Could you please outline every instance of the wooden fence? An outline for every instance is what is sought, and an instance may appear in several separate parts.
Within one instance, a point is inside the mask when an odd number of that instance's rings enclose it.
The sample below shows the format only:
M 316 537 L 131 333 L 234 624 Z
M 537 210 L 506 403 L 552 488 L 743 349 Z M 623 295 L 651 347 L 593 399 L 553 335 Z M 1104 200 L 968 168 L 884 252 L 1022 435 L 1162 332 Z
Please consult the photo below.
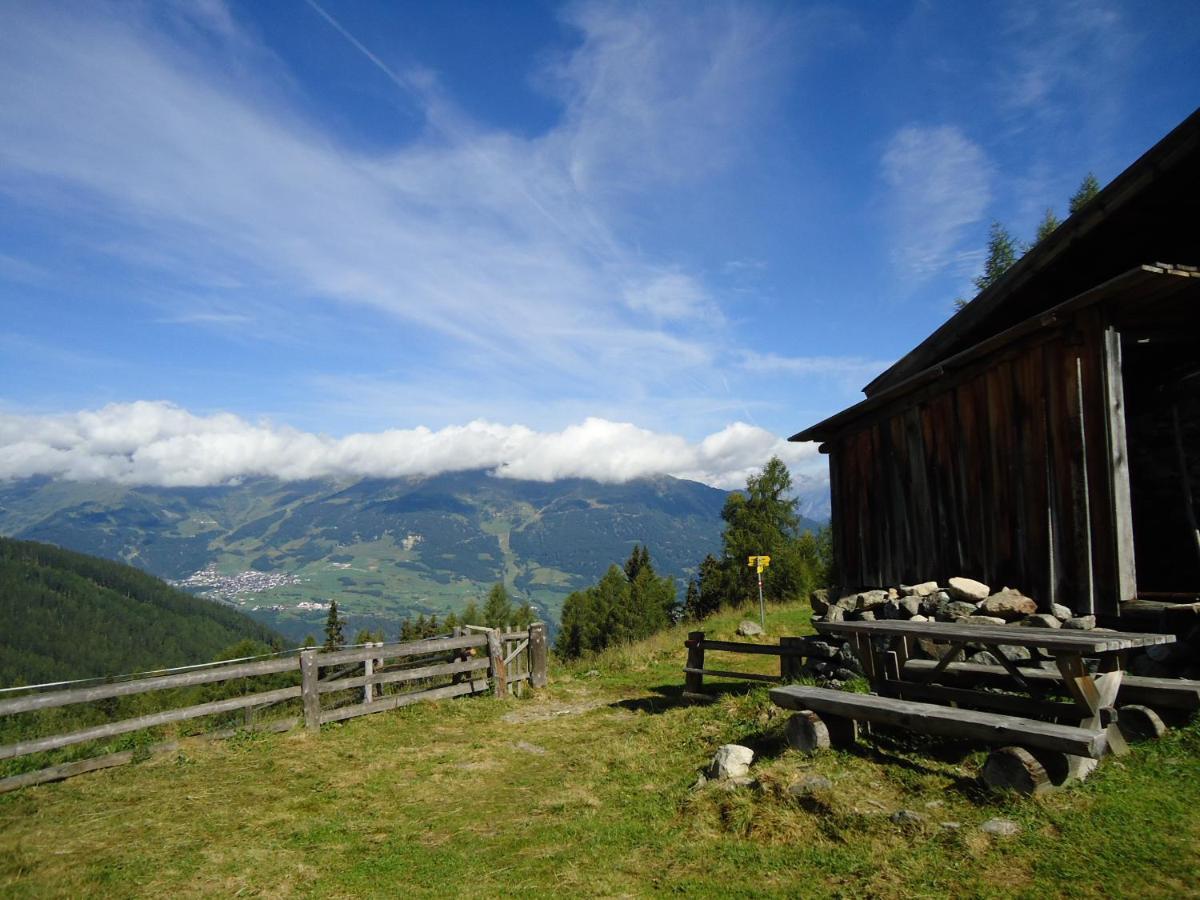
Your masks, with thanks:
M 706 640 L 704 631 L 689 632 L 685 645 L 688 651 L 685 667 L 684 697 L 707 697 L 702 694 L 704 676 L 733 678 L 772 683 L 785 683 L 795 680 L 800 660 L 810 654 L 805 648 L 803 637 L 781 637 L 779 645 L 712 640 Z M 705 667 L 706 651 L 721 651 L 733 653 L 778 656 L 780 660 L 780 671 L 778 675 L 743 672 L 709 668 Z
M 65 688 L 0 700 L 0 718 L 59 707 L 269 675 L 298 674 L 300 683 L 128 718 L 65 733 L 23 739 L 0 747 L 0 761 L 47 752 L 172 724 L 245 710 L 244 722 L 236 727 L 220 729 L 201 735 L 209 739 L 228 737 L 240 731 L 275 732 L 288 730 L 303 721 L 308 731 L 318 731 L 321 725 L 421 702 L 487 692 L 503 698 L 528 683 L 534 688 L 546 686 L 547 643 L 544 623 L 535 623 L 527 630 L 458 631 L 453 636 L 401 643 L 382 643 L 329 652 L 309 648 L 296 656 L 217 665 L 199 670 L 79 688 Z M 0 779 L 0 793 L 127 763 L 146 754 L 178 749 L 179 741 L 169 741 L 152 746 L 61 763 Z M 255 721 L 255 713 L 283 705 L 286 715 L 270 721 Z M 360 692 L 358 702 L 346 702 L 345 692 Z

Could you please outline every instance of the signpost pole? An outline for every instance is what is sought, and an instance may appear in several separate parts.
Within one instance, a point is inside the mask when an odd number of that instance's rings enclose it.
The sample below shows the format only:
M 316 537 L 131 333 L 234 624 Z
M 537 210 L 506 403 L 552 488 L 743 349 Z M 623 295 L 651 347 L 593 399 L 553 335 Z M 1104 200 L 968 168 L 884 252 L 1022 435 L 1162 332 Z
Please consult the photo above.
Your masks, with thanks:
M 765 632 L 765 609 L 763 597 L 762 578 L 762 568 L 758 567 L 758 589 L 760 605 L 760 624 Z

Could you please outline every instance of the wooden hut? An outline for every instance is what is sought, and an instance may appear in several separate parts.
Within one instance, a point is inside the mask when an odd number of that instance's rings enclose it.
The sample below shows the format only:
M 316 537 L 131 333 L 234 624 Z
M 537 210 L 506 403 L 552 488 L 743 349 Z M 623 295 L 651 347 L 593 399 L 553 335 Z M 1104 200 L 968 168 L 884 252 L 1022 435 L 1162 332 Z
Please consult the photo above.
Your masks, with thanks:
M 1061 603 L 1079 614 L 1118 615 L 1124 602 L 1152 596 L 1195 600 L 1200 593 L 1200 537 L 1196 530 L 1195 500 L 1200 500 L 1200 236 L 1200 113 L 1199 109 L 1015 264 L 1006 274 L 865 388 L 866 400 L 792 436 L 793 441 L 820 441 L 829 458 L 835 557 L 841 579 L 847 586 L 882 586 L 967 575 L 994 585 L 1018 587 L 1042 604 Z

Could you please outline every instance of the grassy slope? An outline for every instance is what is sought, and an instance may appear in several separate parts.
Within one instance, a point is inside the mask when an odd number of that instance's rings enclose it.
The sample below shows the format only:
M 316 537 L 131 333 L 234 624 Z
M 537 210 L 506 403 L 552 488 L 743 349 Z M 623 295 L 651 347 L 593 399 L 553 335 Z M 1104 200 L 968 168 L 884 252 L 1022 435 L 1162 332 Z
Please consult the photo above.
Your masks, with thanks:
M 853 751 L 806 759 L 786 749 L 780 734 L 784 716 L 773 711 L 762 688 L 737 686 L 706 707 L 678 705 L 683 628 L 637 646 L 554 672 L 551 687 L 532 699 L 501 702 L 483 698 L 420 706 L 327 727 L 317 739 L 298 733 L 196 746 L 179 755 L 0 797 L 0 893 L 6 896 L 243 894 L 345 896 L 550 894 L 621 895 L 680 893 L 704 896 L 777 895 L 923 896 L 968 895 L 1176 896 L 1196 891 L 1200 871 L 1200 728 L 1189 726 L 1120 760 L 1108 759 L 1087 783 L 1035 802 L 998 800 L 979 794 L 972 781 L 983 754 L 944 743 L 910 745 L 880 738 Z M 763 792 L 689 788 L 716 746 L 733 740 L 754 746 Z M 804 773 L 826 774 L 836 785 L 828 809 L 809 813 L 787 798 L 784 787 Z M 806 631 L 807 611 L 794 607 L 769 610 L 771 634 Z M 1012 839 L 990 839 L 976 827 L 997 814 L 1017 820 L 1024 831 Z M 927 815 L 924 826 L 908 830 L 890 823 L 888 813 L 904 807 Z M 738 619 L 730 614 L 706 623 L 709 633 L 730 637 Z M 765 671 L 775 660 L 761 656 L 745 667 Z M 941 829 L 943 820 L 963 823 L 957 832 Z

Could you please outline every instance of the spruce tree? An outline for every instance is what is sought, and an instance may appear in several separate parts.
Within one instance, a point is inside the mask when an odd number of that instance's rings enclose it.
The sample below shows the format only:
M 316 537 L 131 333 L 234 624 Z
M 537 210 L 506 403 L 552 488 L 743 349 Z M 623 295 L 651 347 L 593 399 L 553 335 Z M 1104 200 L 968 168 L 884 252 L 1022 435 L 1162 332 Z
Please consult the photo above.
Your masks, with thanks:
M 993 221 L 989 231 L 988 254 L 983 273 L 974 279 L 975 286 L 982 292 L 1001 278 L 1004 274 L 1016 261 L 1018 254 L 1018 248 L 1012 237 L 1000 222 Z
M 483 610 L 483 624 L 491 628 L 501 628 L 511 623 L 513 613 L 512 605 L 505 587 L 502 583 L 495 583 L 491 589 Z
M 482 624 L 482 619 L 476 599 L 471 599 L 467 604 L 461 617 L 461 623 L 464 625 L 478 625 Z
M 1099 193 L 1100 185 L 1094 174 L 1089 172 L 1082 182 L 1074 195 L 1069 200 L 1069 210 L 1072 215 L 1077 212 Z
M 1040 242 L 1054 232 L 1061 223 L 1055 214 L 1053 208 L 1047 208 L 1043 218 L 1037 229 L 1035 239 L 1035 243 Z
M 331 600 L 324 631 L 325 631 L 325 642 L 322 648 L 327 651 L 337 650 L 345 645 L 344 628 L 346 622 L 345 618 L 339 616 L 336 600 Z

